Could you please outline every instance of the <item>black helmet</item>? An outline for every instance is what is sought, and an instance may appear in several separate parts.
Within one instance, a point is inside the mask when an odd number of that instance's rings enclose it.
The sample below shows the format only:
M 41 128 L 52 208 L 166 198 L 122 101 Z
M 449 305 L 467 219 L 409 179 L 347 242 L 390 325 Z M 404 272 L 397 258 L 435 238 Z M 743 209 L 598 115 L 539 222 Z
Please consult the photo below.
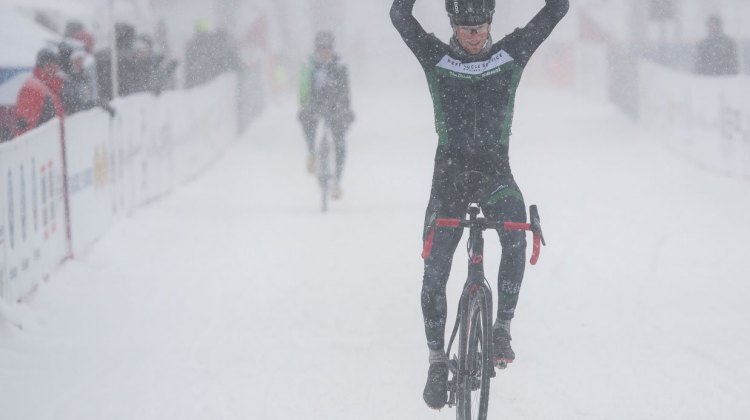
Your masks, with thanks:
M 491 23 L 495 8 L 495 0 L 445 0 L 445 6 L 452 25 L 467 26 L 471 26 L 480 25 L 486 23 Z
M 60 58 L 57 52 L 49 48 L 44 48 L 38 52 L 36 59 L 36 67 L 42 67 L 50 63 L 59 64 L 60 62 Z
M 315 49 L 334 49 L 334 35 L 329 31 L 319 31 L 315 37 Z

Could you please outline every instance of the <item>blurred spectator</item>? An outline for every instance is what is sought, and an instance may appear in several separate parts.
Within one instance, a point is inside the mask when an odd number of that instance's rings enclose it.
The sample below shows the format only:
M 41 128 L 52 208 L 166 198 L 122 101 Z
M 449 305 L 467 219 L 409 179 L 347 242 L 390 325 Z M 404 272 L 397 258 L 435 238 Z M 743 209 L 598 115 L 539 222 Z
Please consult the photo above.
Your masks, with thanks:
M 86 66 L 85 61 L 90 58 L 83 50 L 73 52 L 70 58 L 69 70 L 64 81 L 62 93 L 62 100 L 66 115 L 68 115 L 98 106 L 107 111 L 112 116 L 114 116 L 114 109 L 106 102 L 92 96 L 92 88 L 91 81 L 86 72 Z
M 239 67 L 239 59 L 234 47 L 228 35 L 224 31 L 210 32 L 210 25 L 205 21 L 199 21 L 196 25 L 196 31 L 193 37 L 189 42 L 186 50 L 185 67 L 185 84 L 187 88 L 203 84 L 225 72 L 235 70 Z
M 158 70 L 159 68 L 161 83 L 161 88 L 165 90 L 170 90 L 176 88 L 176 81 L 175 72 L 178 64 L 173 55 L 169 41 L 168 28 L 164 20 L 159 20 L 156 27 L 153 45 L 153 53 L 156 57 L 159 63 Z
M 118 23 L 115 28 L 116 36 L 116 48 L 118 64 L 118 93 L 121 97 L 135 93 L 148 91 L 158 93 L 165 89 L 176 67 L 176 62 L 166 61 L 160 56 L 154 53 L 152 39 L 145 35 L 137 35 L 134 27 L 128 24 Z M 97 77 L 100 98 L 107 101 L 112 99 L 112 80 L 111 49 L 99 51 L 96 55 Z
M 215 56 L 218 75 L 225 72 L 237 70 L 240 64 L 240 60 L 234 44 L 231 38 L 227 32 L 223 30 L 219 30 L 214 34 L 215 42 Z
M 733 75 L 738 73 L 738 57 L 736 43 L 724 33 L 722 20 L 717 16 L 713 15 L 707 20 L 708 36 L 698 44 L 695 69 L 695 73 L 706 75 Z
M 164 56 L 158 53 L 154 50 L 153 41 L 149 35 L 140 35 L 135 43 L 137 80 L 141 82 L 137 89 L 139 91 L 149 91 L 157 94 L 173 85 L 174 85 L 174 74 L 177 64 L 176 60 L 169 60 Z
M 87 31 L 81 23 L 77 21 L 70 21 L 66 24 L 65 37 L 72 39 L 82 44 L 87 57 L 84 61 L 85 65 L 85 73 L 89 80 L 89 84 L 91 99 L 99 98 L 98 89 L 96 65 L 96 61 L 88 58 L 93 56 L 94 52 L 95 39 L 91 33 Z
M 67 38 L 73 39 L 83 44 L 85 51 L 89 54 L 93 54 L 94 43 L 94 39 L 92 34 L 85 30 L 84 25 L 77 21 L 69 21 L 66 25 L 65 34 L 63 35 Z
M 13 135 L 13 127 L 15 126 L 14 122 L 15 118 L 15 114 L 12 107 L 0 106 L 0 143 L 7 141 L 11 139 Z
M 62 99 L 66 114 L 71 114 L 88 108 L 87 104 L 93 102 L 93 98 L 91 94 L 91 89 L 90 80 L 86 76 L 84 62 L 86 56 L 84 51 L 75 51 L 70 57 L 68 66 L 67 77 L 64 83 L 62 94 Z
M 38 54 L 32 76 L 26 81 L 19 92 L 16 107 L 16 135 L 22 134 L 50 120 L 56 116 L 64 117 L 64 109 L 60 97 L 63 85 L 63 79 L 59 77 L 58 73 L 60 69 L 58 53 L 49 49 L 43 49 Z
M 137 64 L 135 46 L 136 35 L 135 28 L 128 24 L 118 22 L 115 26 L 115 47 L 117 51 L 118 93 L 121 97 L 138 91 L 140 81 L 137 78 Z M 98 85 L 99 97 L 105 100 L 110 100 L 113 98 L 112 85 L 112 75 L 111 50 L 107 49 L 97 52 L 96 57 L 97 81 Z
M 155 31 L 153 49 L 154 47 L 154 53 L 167 59 L 173 59 L 172 54 L 171 47 L 169 42 L 168 27 L 163 19 L 158 21 Z
M 185 65 L 185 84 L 187 88 L 199 85 L 209 80 L 212 66 L 211 59 L 211 52 L 213 40 L 210 32 L 208 22 L 202 20 L 196 23 L 195 31 L 194 35 L 188 43 L 186 50 Z
M 158 73 L 159 62 L 153 53 L 153 41 L 148 35 L 139 35 L 135 41 L 134 46 L 136 65 L 134 68 L 136 73 L 136 78 L 139 82 L 138 86 L 133 88 L 136 91 L 157 91 L 160 84 Z

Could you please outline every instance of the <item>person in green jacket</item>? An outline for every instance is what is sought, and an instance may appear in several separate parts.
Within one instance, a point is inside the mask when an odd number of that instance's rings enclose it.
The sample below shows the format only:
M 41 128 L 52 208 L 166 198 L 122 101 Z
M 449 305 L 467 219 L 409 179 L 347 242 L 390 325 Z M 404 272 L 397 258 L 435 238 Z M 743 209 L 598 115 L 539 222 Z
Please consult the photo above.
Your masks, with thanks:
M 355 118 L 350 106 L 350 94 L 347 68 L 341 61 L 334 49 L 334 35 L 328 31 L 319 31 L 315 38 L 315 49 L 300 72 L 299 95 L 300 110 L 298 116 L 304 132 L 308 153 L 307 168 L 310 173 L 314 172 L 316 166 L 315 149 L 315 139 L 316 131 L 320 121 L 325 121 L 331 131 L 334 143 L 336 162 L 334 184 L 332 192 L 333 198 L 337 199 L 341 197 L 340 181 L 343 170 L 346 154 L 345 133 Z

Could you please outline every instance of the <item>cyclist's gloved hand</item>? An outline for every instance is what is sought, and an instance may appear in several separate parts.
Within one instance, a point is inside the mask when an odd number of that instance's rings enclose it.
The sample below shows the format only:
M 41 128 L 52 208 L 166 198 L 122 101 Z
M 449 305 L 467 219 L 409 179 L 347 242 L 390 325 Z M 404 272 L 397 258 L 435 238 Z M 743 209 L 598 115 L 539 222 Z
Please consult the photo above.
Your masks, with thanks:
M 355 120 L 355 115 L 353 111 L 349 109 L 345 111 L 343 115 L 343 119 L 347 126 L 354 122 Z

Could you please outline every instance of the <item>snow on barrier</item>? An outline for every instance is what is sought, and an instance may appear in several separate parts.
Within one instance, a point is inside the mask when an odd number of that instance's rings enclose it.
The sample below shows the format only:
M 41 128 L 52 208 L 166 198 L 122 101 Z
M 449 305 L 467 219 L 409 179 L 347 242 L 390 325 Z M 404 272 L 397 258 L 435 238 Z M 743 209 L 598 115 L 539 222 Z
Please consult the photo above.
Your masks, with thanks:
M 23 299 L 66 258 L 86 251 L 119 218 L 166 193 L 181 183 L 197 175 L 206 167 L 220 157 L 226 146 L 237 138 L 237 115 L 236 76 L 227 74 L 208 84 L 184 91 L 170 91 L 160 95 L 138 94 L 114 100 L 115 118 L 97 108 L 68 117 L 65 122 L 70 239 L 66 235 L 65 195 L 60 122 L 55 120 L 0 146 L 0 298 L 10 304 Z
M 659 138 L 671 149 L 695 161 L 708 169 L 722 173 L 750 179 L 750 79 L 744 76 L 705 77 L 673 70 L 647 61 L 641 61 L 640 68 L 639 96 L 640 119 L 644 125 L 660 134 Z

